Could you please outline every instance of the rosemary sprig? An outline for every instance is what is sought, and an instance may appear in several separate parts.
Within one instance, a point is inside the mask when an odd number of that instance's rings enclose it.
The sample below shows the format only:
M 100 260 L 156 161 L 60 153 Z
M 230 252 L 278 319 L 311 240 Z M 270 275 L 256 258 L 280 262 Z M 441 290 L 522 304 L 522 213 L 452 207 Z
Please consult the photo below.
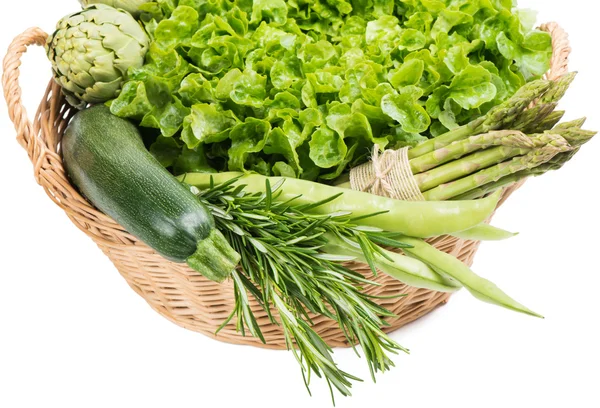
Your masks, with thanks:
M 372 260 L 375 253 L 386 255 L 376 243 L 383 243 L 397 247 L 406 247 L 391 234 L 375 229 L 358 227 L 349 213 L 330 214 L 326 216 L 307 213 L 308 207 L 294 204 L 294 200 L 283 202 L 276 202 L 279 186 L 272 187 L 267 183 L 266 194 L 251 194 L 243 192 L 243 186 L 233 187 L 235 179 L 202 192 L 195 190 L 199 197 L 212 211 L 218 227 L 241 256 L 241 270 L 233 272 L 235 307 L 221 328 L 236 317 L 236 328 L 245 335 L 246 331 L 265 342 L 264 337 L 249 303 L 250 295 L 259 301 L 272 322 L 282 327 L 288 348 L 292 350 L 300 366 L 308 392 L 312 373 L 325 379 L 333 395 L 333 387 L 345 396 L 350 395 L 351 381 L 362 381 L 339 368 L 332 355 L 333 351 L 315 331 L 308 312 L 324 315 L 336 321 L 350 344 L 360 343 L 374 382 L 376 372 L 389 370 L 394 364 L 388 355 L 408 351 L 383 332 L 381 327 L 387 325 L 385 318 L 395 316 L 391 312 L 373 302 L 373 298 L 364 291 L 369 286 L 378 284 L 342 265 L 353 258 L 323 253 L 320 249 L 328 243 L 327 235 L 332 234 L 360 246 L 367 260 Z M 313 208 L 325 202 L 309 205 Z M 368 261 L 375 273 L 373 262 Z

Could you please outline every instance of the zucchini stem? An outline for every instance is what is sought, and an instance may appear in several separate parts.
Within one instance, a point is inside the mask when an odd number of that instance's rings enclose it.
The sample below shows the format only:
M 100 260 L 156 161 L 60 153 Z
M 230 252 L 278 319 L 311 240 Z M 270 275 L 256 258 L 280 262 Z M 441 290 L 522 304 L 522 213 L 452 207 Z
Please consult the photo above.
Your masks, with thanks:
M 217 282 L 222 282 L 229 277 L 240 261 L 241 257 L 229 244 L 227 240 L 221 232 L 214 228 L 207 238 L 199 242 L 196 252 L 187 259 L 187 264 L 193 269 L 197 271 L 207 278 Z

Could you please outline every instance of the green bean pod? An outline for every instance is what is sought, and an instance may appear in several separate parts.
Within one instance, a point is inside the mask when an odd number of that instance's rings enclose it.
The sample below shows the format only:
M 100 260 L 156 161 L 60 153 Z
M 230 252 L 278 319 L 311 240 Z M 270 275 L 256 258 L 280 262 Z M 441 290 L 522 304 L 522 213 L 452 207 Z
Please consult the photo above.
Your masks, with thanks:
M 407 237 L 399 238 L 402 242 L 412 246 L 411 248 L 403 248 L 404 252 L 428 264 L 437 272 L 452 278 L 462 284 L 473 296 L 482 301 L 500 306 L 515 311 L 537 317 L 543 318 L 543 316 L 539 315 L 513 299 L 501 290 L 493 283 L 488 280 L 478 276 L 467 266 L 453 256 L 440 251 L 421 240 Z
M 412 287 L 423 288 L 443 292 L 454 292 L 463 287 L 460 284 L 441 275 L 436 272 L 426 264 L 416 259 L 408 257 L 404 255 L 386 250 L 381 250 L 386 254 L 387 258 L 378 253 L 374 253 L 375 267 L 380 271 Z M 349 243 L 330 233 L 331 234 L 327 234 L 328 244 L 321 249 L 326 253 L 353 257 L 360 262 L 367 263 L 366 258 L 358 243 Z
M 360 224 L 419 238 L 425 238 L 454 233 L 470 229 L 482 223 L 493 213 L 500 198 L 501 191 L 482 199 L 467 201 L 434 201 L 420 202 L 404 201 L 298 179 L 277 177 L 269 177 L 253 174 L 231 173 L 188 173 L 179 177 L 183 182 L 201 189 L 210 188 L 211 178 L 216 186 L 239 176 L 235 184 L 244 186 L 245 192 L 264 193 L 266 189 L 266 181 L 269 180 L 271 186 L 281 185 L 276 198 L 279 201 L 295 200 L 297 204 L 311 204 L 323 201 L 324 203 L 309 210 L 318 214 L 330 214 L 340 212 L 350 212 L 356 217 L 361 217 L 377 214 L 360 220 Z M 338 198 L 327 201 L 334 196 Z

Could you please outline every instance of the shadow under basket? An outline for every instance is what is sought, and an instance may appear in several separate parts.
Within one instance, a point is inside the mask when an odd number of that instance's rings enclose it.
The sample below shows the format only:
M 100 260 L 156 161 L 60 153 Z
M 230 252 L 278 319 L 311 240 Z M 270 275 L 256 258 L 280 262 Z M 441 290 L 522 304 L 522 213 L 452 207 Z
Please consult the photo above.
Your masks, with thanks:
M 33 121 L 29 121 L 26 111 L 22 104 L 19 77 L 20 58 L 29 45 L 44 45 L 48 34 L 37 28 L 31 28 L 16 38 L 11 45 L 4 60 L 3 86 L 9 114 L 17 131 L 17 140 L 26 149 L 34 167 L 34 177 L 55 203 L 62 208 L 73 223 L 90 237 L 109 258 L 133 290 L 145 299 L 152 308 L 175 324 L 225 342 L 277 349 L 287 348 L 282 329 L 270 321 L 262 307 L 252 298 L 252 308 L 266 340 L 266 345 L 256 338 L 238 333 L 233 322 L 228 324 L 215 336 L 215 331 L 230 314 L 235 303 L 232 280 L 219 284 L 205 278 L 185 265 L 170 262 L 128 233 L 119 225 L 88 203 L 69 182 L 62 163 L 60 143 L 63 132 L 75 110 L 69 106 L 56 83 L 51 79 Z M 387 319 L 389 325 L 383 329 L 390 332 L 421 317 L 448 301 L 450 294 L 410 287 L 382 273 L 375 277 L 365 264 L 351 263 L 347 265 L 380 285 L 370 285 L 365 292 L 378 297 L 374 301 L 394 313 L 395 317 Z M 556 79 L 567 72 L 567 63 L 570 50 L 567 35 L 556 23 L 550 23 L 540 27 L 552 35 L 554 52 L 550 71 L 545 76 L 549 79 Z M 470 266 L 480 243 L 443 236 L 429 240 L 435 247 L 454 256 Z M 335 322 L 321 315 L 311 315 L 316 332 L 330 345 L 336 347 L 349 346 L 343 333 Z M 515 185 L 505 190 L 501 203 L 505 201 L 520 185 Z

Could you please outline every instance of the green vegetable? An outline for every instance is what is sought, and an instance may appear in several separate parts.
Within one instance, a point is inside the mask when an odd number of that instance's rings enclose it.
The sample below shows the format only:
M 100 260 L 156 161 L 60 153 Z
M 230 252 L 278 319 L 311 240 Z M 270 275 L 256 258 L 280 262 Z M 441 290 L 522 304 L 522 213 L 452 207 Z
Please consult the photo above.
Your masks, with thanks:
M 493 283 L 476 275 L 463 263 L 453 256 L 440 251 L 428 244 L 420 240 L 411 238 L 403 237 L 402 241 L 412 246 L 403 249 L 406 253 L 428 264 L 432 265 L 437 272 L 448 276 L 459 282 L 475 297 L 480 300 L 516 311 L 537 317 L 543 317 L 532 311 L 508 296 Z
M 538 159 L 534 162 L 536 165 L 544 163 L 541 158 L 550 159 L 554 156 L 538 155 L 542 151 L 555 151 L 555 154 L 572 150 L 570 145 L 560 133 L 551 131 L 546 133 L 527 137 L 523 134 L 511 132 L 509 137 L 502 133 L 487 134 L 503 145 L 478 152 L 435 168 L 426 172 L 415 175 L 415 179 L 421 190 L 428 193 L 435 188 L 447 188 L 444 184 L 460 178 L 464 175 L 468 175 L 480 169 L 485 169 L 518 156 L 535 155 Z M 445 151 L 452 150 L 446 147 L 433 152 L 434 156 L 443 157 Z M 471 144 L 473 139 L 471 138 L 461 142 L 457 142 L 454 146 L 460 146 L 464 144 Z
M 470 190 L 452 198 L 458 200 L 467 200 L 482 197 L 501 188 L 507 187 L 519 182 L 529 177 L 542 175 L 549 171 L 558 170 L 574 157 L 581 147 L 595 136 L 597 132 L 587 131 L 580 128 L 585 122 L 585 118 L 559 124 L 551 131 L 563 134 L 562 135 L 572 148 L 572 150 L 557 154 L 548 161 L 536 167 L 526 169 L 504 176 L 499 179 Z
M 104 4 L 116 8 L 122 9 L 126 11 L 135 16 L 139 15 L 140 11 L 139 9 L 141 5 L 151 2 L 153 0 L 79 0 L 79 1 L 83 7 L 86 7 L 93 4 Z
M 501 131 L 494 131 L 477 135 L 458 141 L 416 158 L 410 160 L 411 169 L 414 174 L 422 173 L 452 161 L 457 160 L 468 154 L 491 147 L 500 146 L 518 149 L 533 149 L 535 145 L 533 141 L 523 133 L 518 131 L 503 130 Z
M 528 125 L 522 125 L 516 124 L 515 128 L 516 127 L 522 129 L 526 133 L 540 133 L 545 131 L 550 130 L 557 125 L 564 116 L 566 112 L 564 111 L 553 111 L 544 118 L 543 116 L 546 114 L 539 115 L 542 117 L 537 120 L 533 122 Z M 550 110 L 555 108 L 554 104 L 550 105 L 546 105 L 545 110 Z M 531 108 L 532 111 L 538 107 Z
M 394 235 L 376 229 L 360 227 L 356 222 L 362 222 L 349 213 L 334 213 L 319 215 L 308 212 L 315 205 L 306 205 L 295 200 L 289 201 L 282 197 L 282 184 L 271 186 L 266 178 L 261 192 L 251 193 L 238 183 L 237 177 L 220 184 L 210 184 L 206 190 L 196 190 L 198 197 L 214 214 L 217 226 L 241 255 L 241 269 L 232 273 L 236 303 L 232 313 L 222 326 L 236 317 L 237 329 L 266 341 L 249 302 L 249 296 L 254 297 L 268 314 L 269 319 L 283 328 L 288 346 L 294 353 L 301 367 L 304 379 L 308 388 L 313 373 L 323 378 L 343 395 L 350 395 L 351 381 L 359 379 L 342 370 L 333 359 L 333 351 L 315 331 L 305 311 L 324 315 L 337 322 L 351 344 L 359 342 L 372 375 L 389 369 L 394 365 L 388 354 L 406 351 L 380 329 L 386 326 L 384 318 L 394 316 L 391 312 L 374 303 L 367 290 L 375 283 L 365 278 L 359 273 L 344 266 L 344 262 L 356 259 L 377 259 L 377 265 L 385 264 L 393 274 L 416 284 L 448 291 L 457 290 L 457 282 L 443 278 L 422 262 L 381 249 L 378 243 L 401 248 L 405 244 L 393 239 Z M 336 251 L 352 251 L 351 255 L 341 255 Z M 277 316 L 271 313 L 272 308 L 278 311 Z M 332 236 L 337 240 L 337 245 L 331 241 Z
M 70 104 L 81 109 L 88 103 L 102 103 L 116 97 L 120 92 L 127 77 L 128 70 L 139 68 L 143 65 L 150 41 L 145 31 L 129 13 L 101 4 L 90 6 L 83 10 L 65 17 L 57 25 L 57 30 L 47 39 L 47 55 L 51 62 L 55 79 L 61 86 Z
M 417 185 L 427 200 L 469 199 L 478 198 L 519 181 L 526 177 L 559 168 L 574 156 L 582 145 L 597 133 L 581 129 L 585 119 L 557 124 L 565 113 L 554 110 L 576 75 L 567 74 L 555 81 L 536 81 L 528 84 L 518 91 L 509 101 L 494 108 L 487 114 L 466 125 L 419 144 L 408 151 L 409 163 Z M 490 227 L 480 226 L 479 230 L 465 233 L 474 239 L 480 234 L 485 240 L 486 234 L 497 235 L 492 231 L 484 231 Z M 338 187 L 350 188 L 349 177 L 345 175 L 335 180 Z M 540 132 L 526 135 L 525 130 Z M 530 106 L 534 100 L 536 105 Z
M 310 211 L 328 214 L 339 212 L 351 212 L 355 217 L 368 216 L 360 224 L 414 237 L 424 238 L 463 231 L 476 226 L 487 219 L 495 209 L 501 194 L 496 194 L 482 200 L 459 202 L 454 201 L 442 202 L 420 202 L 402 201 L 353 190 L 339 188 L 302 180 L 273 177 L 269 178 L 259 175 L 247 175 L 240 177 L 242 173 L 220 173 L 216 174 L 198 173 L 188 173 L 179 178 L 186 183 L 201 189 L 207 188 L 213 183 L 218 185 L 237 177 L 236 183 L 245 185 L 244 191 L 252 193 L 264 193 L 267 178 L 274 185 L 285 180 L 280 197 L 286 200 L 295 199 L 298 203 L 315 206 Z M 327 203 L 319 204 L 327 199 Z M 332 196 L 336 199 L 329 200 Z
M 239 261 L 239 257 L 215 226 L 213 218 L 208 209 L 197 200 L 195 196 L 162 167 L 147 151 L 135 126 L 126 120 L 114 117 L 105 106 L 99 105 L 76 113 L 65 131 L 62 141 L 63 160 L 72 182 L 97 208 L 115 220 L 129 232 L 150 246 L 167 259 L 177 262 L 186 262 L 194 269 L 211 279 L 221 281 L 230 275 Z
M 327 242 L 322 248 L 322 251 L 328 254 L 351 257 L 358 261 L 368 264 L 370 261 L 380 271 L 404 283 L 413 287 L 422 288 L 444 292 L 453 292 L 463 287 L 443 277 L 422 262 L 393 252 L 381 249 L 380 252 L 374 252 L 371 258 L 366 257 L 360 244 L 344 237 L 330 233 L 325 235 Z
M 420 144 L 409 151 L 409 158 L 413 159 L 447 146 L 452 143 L 466 138 L 495 130 L 520 130 L 532 123 L 536 123 L 545 118 L 538 109 L 532 110 L 527 109 L 535 100 L 541 98 L 553 88 L 560 88 L 566 90 L 574 78 L 574 74 L 568 74 L 560 81 L 547 81 L 541 80 L 528 83 L 518 90 L 515 95 L 506 101 L 494 107 L 486 114 L 461 127 L 452 130 Z M 554 103 L 558 101 L 562 95 L 560 91 L 550 93 Z M 522 122 L 520 127 L 514 126 L 518 122 Z
M 390 312 L 374 304 L 368 294 L 370 286 L 374 284 L 357 272 L 345 267 L 342 262 L 357 260 L 369 264 L 373 272 L 381 271 L 414 286 L 446 291 L 458 290 L 463 282 L 470 291 L 480 299 L 522 312 L 535 314 L 513 300 L 488 281 L 479 277 L 454 257 L 443 253 L 417 239 L 401 237 L 397 234 L 365 226 L 366 221 L 375 214 L 356 217 L 353 213 L 337 211 L 329 214 L 326 208 L 339 197 L 332 196 L 318 202 L 298 197 L 290 199 L 284 191 L 286 184 L 299 182 L 293 179 L 280 180 L 272 187 L 269 178 L 262 177 L 263 187 L 254 191 L 243 183 L 249 179 L 239 175 L 227 179 L 213 175 L 204 189 L 191 188 L 214 213 L 217 226 L 240 253 L 242 268 L 233 274 L 234 290 L 236 302 L 234 309 L 222 327 L 235 318 L 238 330 L 245 334 L 246 330 L 264 342 L 265 338 L 249 303 L 249 297 L 253 296 L 267 313 L 270 320 L 283 328 L 287 344 L 300 364 L 308 388 L 312 371 L 344 395 L 350 395 L 351 380 L 359 380 L 338 367 L 327 344 L 315 331 L 306 311 L 327 316 L 337 322 L 351 344 L 359 342 L 373 377 L 377 371 L 387 371 L 393 364 L 388 354 L 405 350 L 380 330 L 385 324 L 383 318 L 393 316 Z M 408 253 L 412 258 L 382 249 L 380 245 L 396 248 Z
M 452 182 L 444 184 L 427 191 L 423 194 L 426 200 L 447 200 L 489 183 L 493 182 L 509 175 L 522 171 L 532 169 L 549 161 L 558 154 L 570 151 L 572 148 L 568 145 L 559 147 L 551 145 L 548 145 L 538 150 L 532 150 L 524 155 L 516 157 L 509 161 L 503 162 L 495 166 L 487 168 L 474 174 Z
M 172 157 L 170 169 L 173 173 L 189 172 L 188 160 L 179 160 L 174 145 L 179 147 L 179 155 L 197 155 L 196 161 L 217 172 L 238 171 L 274 175 L 281 174 L 311 180 L 333 180 L 357 164 L 365 162 L 374 144 L 384 149 L 411 145 L 469 123 L 510 98 L 523 84 L 538 78 L 548 69 L 552 48 L 549 34 L 532 28 L 530 14 L 516 10 L 513 0 L 476 1 L 425 0 L 369 2 L 336 0 L 303 2 L 278 0 L 240 1 L 158 0 L 141 5 L 143 23 L 152 40 L 145 65 L 131 70 L 129 80 L 111 107 L 113 114 L 138 121 L 141 126 L 159 128 L 164 137 L 175 139 L 173 144 L 158 140 L 151 150 L 160 157 Z

